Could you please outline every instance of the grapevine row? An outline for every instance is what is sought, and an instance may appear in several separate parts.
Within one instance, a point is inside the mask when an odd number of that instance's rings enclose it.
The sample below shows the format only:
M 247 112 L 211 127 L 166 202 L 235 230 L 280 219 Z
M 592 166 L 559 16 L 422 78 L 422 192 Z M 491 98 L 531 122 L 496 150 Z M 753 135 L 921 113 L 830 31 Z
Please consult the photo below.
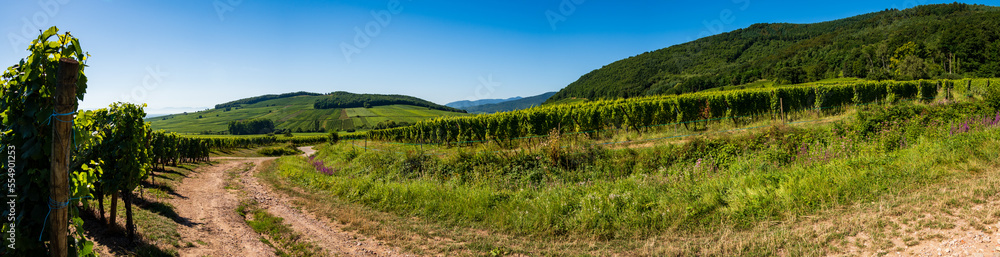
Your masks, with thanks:
M 862 82 L 833 85 L 803 86 L 696 93 L 677 96 L 657 96 L 610 100 L 602 100 L 576 104 L 545 106 L 509 112 L 471 116 L 438 118 L 419 122 L 411 126 L 371 131 L 367 134 L 370 139 L 375 140 L 420 143 L 439 143 L 495 140 L 500 141 L 514 138 L 545 135 L 554 130 L 563 133 L 585 132 L 611 128 L 634 129 L 663 124 L 686 124 L 696 121 L 738 117 L 752 119 L 778 113 L 828 107 L 877 102 L 890 102 L 918 98 L 927 100 L 936 98 L 939 92 L 963 93 L 980 91 L 990 85 L 988 80 L 972 80 L 950 81 L 923 80 L 899 82 Z

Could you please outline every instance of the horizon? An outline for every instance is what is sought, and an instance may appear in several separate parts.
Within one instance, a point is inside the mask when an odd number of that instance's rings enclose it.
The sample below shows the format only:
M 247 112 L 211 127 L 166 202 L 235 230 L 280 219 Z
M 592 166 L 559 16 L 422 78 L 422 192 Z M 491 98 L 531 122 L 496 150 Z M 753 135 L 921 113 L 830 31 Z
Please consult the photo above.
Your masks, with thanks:
M 730 0 L 699 3 L 640 1 L 625 4 L 579 0 L 520 2 L 460 3 L 403 0 L 276 3 L 228 0 L 195 3 L 102 1 L 85 4 L 67 0 L 44 0 L 36 2 L 15 1 L 0 11 L 0 25 L 7 40 L 0 41 L 0 60 L 6 68 L 27 56 L 26 47 L 37 31 L 55 25 L 63 32 L 72 32 L 91 55 L 87 70 L 90 88 L 79 109 L 98 109 L 116 101 L 147 103 L 148 114 L 169 114 L 210 109 L 221 103 L 254 96 L 302 91 L 325 93 L 339 91 L 367 94 L 395 94 L 413 96 L 443 105 L 462 100 L 502 99 L 533 96 L 562 89 L 590 71 L 625 58 L 760 23 L 817 23 L 890 9 L 906 9 L 919 5 L 948 3 L 952 1 L 903 0 L 899 1 L 852 1 L 831 6 L 820 3 L 789 3 Z M 985 1 L 967 1 L 971 4 L 992 4 Z

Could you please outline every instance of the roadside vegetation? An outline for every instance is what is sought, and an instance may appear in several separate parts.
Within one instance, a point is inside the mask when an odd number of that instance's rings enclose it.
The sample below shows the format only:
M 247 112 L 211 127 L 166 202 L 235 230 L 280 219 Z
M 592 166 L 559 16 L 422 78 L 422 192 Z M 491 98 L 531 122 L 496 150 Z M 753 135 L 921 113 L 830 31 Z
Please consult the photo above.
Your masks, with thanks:
M 289 157 L 278 159 L 267 174 L 278 187 L 301 187 L 329 202 L 364 212 L 385 213 L 368 218 L 352 218 L 358 222 L 388 222 L 404 228 L 401 232 L 375 232 L 400 245 L 414 244 L 398 235 L 427 230 L 477 242 L 487 242 L 488 247 L 446 245 L 435 250 L 412 246 L 410 250 L 469 253 L 589 254 L 600 255 L 619 253 L 633 246 L 636 255 L 697 255 L 710 254 L 805 255 L 845 253 L 858 249 L 894 249 L 889 234 L 869 235 L 867 239 L 878 244 L 854 246 L 845 243 L 865 228 L 836 232 L 805 231 L 800 220 L 838 220 L 830 214 L 869 208 L 868 202 L 903 202 L 906 208 L 922 208 L 907 200 L 928 188 L 994 173 L 1000 153 L 1000 116 L 992 93 L 958 102 L 947 100 L 859 106 L 825 111 L 805 111 L 791 114 L 800 120 L 790 123 L 762 121 L 750 125 L 716 122 L 696 131 L 668 127 L 642 133 L 621 131 L 594 135 L 562 135 L 555 133 L 540 139 L 526 139 L 515 145 L 480 144 L 467 147 L 351 141 L 322 146 L 313 158 Z M 996 195 L 983 190 L 957 202 L 956 208 L 987 201 Z M 944 222 L 911 217 L 903 221 L 880 221 L 883 232 L 890 224 L 916 222 L 925 227 Z M 501 233 L 497 235 L 477 236 L 454 231 L 459 227 Z M 908 236 L 906 246 L 936 237 Z M 396 221 L 394 217 L 415 217 L 424 222 Z M 578 241 L 562 244 L 540 244 L 529 241 L 539 239 L 543 242 Z M 344 211 L 330 212 L 330 218 L 344 219 Z M 723 238 L 729 235 L 752 235 L 748 238 Z M 644 242 L 646 246 L 620 242 Z
M 186 219 L 178 215 L 168 200 L 177 197 L 175 190 L 184 179 L 192 174 L 194 170 L 210 163 L 198 163 L 194 164 L 180 164 L 176 167 L 168 166 L 161 170 L 156 168 L 151 175 L 152 179 L 142 182 L 142 188 L 136 192 L 134 215 L 138 240 L 130 243 L 126 236 L 124 220 L 118 219 L 115 224 L 107 227 L 103 226 L 107 221 L 102 221 L 96 214 L 99 208 L 96 201 L 90 201 L 82 213 L 87 225 L 87 236 L 106 248 L 107 253 L 123 256 L 177 256 L 180 249 L 204 242 L 185 242 L 178 231 L 179 227 L 187 223 Z M 124 217 L 125 209 L 118 209 L 117 217 Z M 106 212 L 112 212 L 110 203 L 104 207 Z M 104 201 L 111 203 L 112 196 L 106 196 Z M 118 200 L 119 207 L 124 204 L 123 200 Z

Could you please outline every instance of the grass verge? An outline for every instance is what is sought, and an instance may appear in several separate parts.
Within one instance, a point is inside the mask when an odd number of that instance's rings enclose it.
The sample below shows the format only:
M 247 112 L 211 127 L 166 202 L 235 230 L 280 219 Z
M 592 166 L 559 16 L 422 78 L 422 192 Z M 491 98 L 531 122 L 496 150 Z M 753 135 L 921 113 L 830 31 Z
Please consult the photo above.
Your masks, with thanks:
M 87 207 L 88 211 L 81 212 L 86 218 L 87 236 L 106 248 L 106 253 L 125 256 L 179 256 L 178 251 L 192 243 L 183 241 L 177 227 L 187 222 L 174 211 L 174 207 L 166 201 L 177 196 L 173 189 L 178 185 L 197 168 L 207 164 L 198 164 L 182 164 L 177 167 L 168 167 L 162 171 L 155 171 L 152 175 L 152 183 L 148 180 L 144 181 L 141 189 L 137 191 L 133 209 L 134 221 L 136 225 L 138 242 L 129 242 L 124 232 L 125 222 L 125 215 L 124 202 L 119 198 L 117 214 L 118 218 L 116 225 L 108 226 L 102 224 L 97 214 L 97 200 L 88 200 Z M 105 215 L 112 211 L 110 207 L 111 197 L 107 196 L 104 200 Z
M 274 216 L 263 209 L 253 200 L 243 200 L 235 211 L 245 218 L 247 224 L 256 232 L 262 235 L 261 241 L 275 249 L 278 256 L 291 256 L 295 257 L 316 256 L 324 256 L 322 249 L 307 241 L 299 234 L 288 225 L 283 222 L 283 218 Z
M 908 196 L 907 192 L 966 178 L 962 175 L 970 170 L 981 172 L 995 166 L 1000 150 L 1000 131 L 988 127 L 956 134 L 951 123 L 983 111 L 981 106 L 962 105 L 941 107 L 909 106 L 867 110 L 848 122 L 802 131 L 779 128 L 743 137 L 721 138 L 644 149 L 594 150 L 589 158 L 551 150 L 511 154 L 459 154 L 457 159 L 437 159 L 419 155 L 383 153 L 350 153 L 351 146 L 329 146 L 317 157 L 339 168 L 329 176 L 318 172 L 302 157 L 283 157 L 268 171 L 269 183 L 288 183 L 284 187 L 303 188 L 305 193 L 339 198 L 344 206 L 361 205 L 363 212 L 386 212 L 390 221 L 392 216 L 417 217 L 431 226 L 399 221 L 399 229 L 428 226 L 432 229 L 409 229 L 416 234 L 465 229 L 491 234 L 475 238 L 464 232 L 444 232 L 461 243 L 442 243 L 434 252 L 456 251 L 477 254 L 497 252 L 544 254 L 642 254 L 661 255 L 745 254 L 760 255 L 845 253 L 852 248 L 829 243 L 856 237 L 860 231 L 869 231 L 866 241 L 894 236 L 878 234 L 895 227 L 888 222 L 876 222 L 869 227 L 843 229 L 838 234 L 807 232 L 800 227 L 810 216 L 821 215 L 841 228 L 844 221 L 825 217 L 851 206 L 897 201 Z M 393 239 L 400 233 L 369 231 L 389 235 L 386 241 L 397 241 L 408 250 L 431 251 L 406 245 L 407 239 Z M 924 220 L 925 228 L 949 229 L 945 220 Z M 549 244 L 545 246 L 512 238 L 533 238 L 542 242 L 575 241 L 588 243 Z M 854 248 L 883 248 L 891 246 L 883 240 L 875 245 Z M 333 214 L 333 219 L 352 220 L 349 214 Z M 958 207 L 969 201 L 955 200 L 952 205 Z M 928 236 L 905 241 L 913 242 L 934 237 Z M 487 247 L 479 247 L 476 242 L 488 241 Z M 726 235 L 745 236 L 727 240 Z M 644 242 L 641 247 L 629 242 Z M 583 160 L 575 165 L 563 164 Z

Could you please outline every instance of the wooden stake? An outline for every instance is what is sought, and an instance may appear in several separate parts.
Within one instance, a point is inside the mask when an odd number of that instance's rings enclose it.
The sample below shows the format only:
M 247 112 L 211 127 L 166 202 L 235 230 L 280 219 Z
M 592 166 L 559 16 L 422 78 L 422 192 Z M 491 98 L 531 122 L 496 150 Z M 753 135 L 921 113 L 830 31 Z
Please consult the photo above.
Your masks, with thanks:
M 779 98 L 780 108 L 781 113 L 781 117 L 782 123 L 785 123 L 787 121 L 787 117 L 785 115 L 783 105 L 783 98 Z
M 77 100 L 76 93 L 79 63 L 73 59 L 61 58 L 60 62 L 55 93 L 55 107 L 54 112 L 62 115 L 50 117 L 53 125 L 52 136 L 53 141 L 50 171 L 50 213 L 48 222 L 50 230 L 50 257 L 66 257 L 68 253 L 68 222 L 69 224 L 67 205 L 69 198 L 68 171 L 70 161 L 73 119 L 74 115 L 68 114 L 76 111 Z

